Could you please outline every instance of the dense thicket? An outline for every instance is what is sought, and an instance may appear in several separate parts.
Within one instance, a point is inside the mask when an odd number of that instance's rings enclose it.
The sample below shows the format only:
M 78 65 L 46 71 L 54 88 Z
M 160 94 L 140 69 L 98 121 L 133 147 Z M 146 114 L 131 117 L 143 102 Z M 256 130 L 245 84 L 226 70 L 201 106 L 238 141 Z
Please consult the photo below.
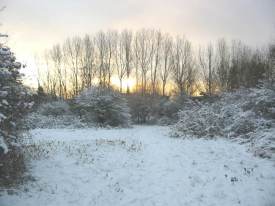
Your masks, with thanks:
M 223 39 L 218 40 L 215 44 L 209 44 L 205 47 L 194 48 L 191 42 L 183 37 L 173 37 L 169 34 L 165 34 L 159 31 L 142 29 L 135 32 L 127 30 L 120 32 L 115 31 L 99 32 L 94 35 L 86 35 L 84 38 L 78 37 L 69 38 L 61 44 L 54 45 L 51 49 L 47 51 L 44 60 L 40 63 L 47 68 L 40 69 L 40 81 L 45 91 L 50 94 L 66 98 L 78 95 L 84 88 L 88 88 L 95 83 L 108 88 L 113 84 L 112 79 L 115 76 L 119 81 L 118 89 L 122 92 L 139 92 L 142 96 L 150 94 L 154 94 L 168 95 L 173 91 L 182 94 L 192 95 L 202 93 L 211 95 L 221 91 L 230 91 L 242 87 L 250 87 L 254 86 L 258 83 L 259 79 L 265 78 L 274 81 L 274 70 L 271 66 L 272 49 L 255 49 L 251 48 L 239 41 L 228 42 Z M 133 82 L 134 81 L 136 85 L 129 87 Z

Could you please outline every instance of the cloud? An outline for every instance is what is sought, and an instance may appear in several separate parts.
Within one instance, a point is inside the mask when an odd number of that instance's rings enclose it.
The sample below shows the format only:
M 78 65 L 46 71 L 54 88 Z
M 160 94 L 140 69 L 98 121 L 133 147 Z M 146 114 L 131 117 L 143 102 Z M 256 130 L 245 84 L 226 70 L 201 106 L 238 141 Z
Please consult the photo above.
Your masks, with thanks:
M 274 32 L 275 22 L 275 4 L 273 0 L 266 0 L 262 1 L 252 0 L 195 0 L 191 1 L 185 0 L 115 0 L 117 1 L 109 0 L 49 0 L 45 1 L 31 0 L 4 0 L 4 4 L 8 6 L 4 14 L 0 14 L 4 17 L 4 24 L 11 33 L 19 33 L 28 36 L 42 38 L 46 39 L 50 38 L 56 41 L 72 35 L 96 32 L 101 29 L 130 28 L 138 29 L 143 27 L 158 28 L 174 34 L 184 34 L 198 42 L 203 42 L 215 39 L 224 36 L 231 38 L 238 38 L 245 41 L 250 44 L 262 44 L 269 40 Z M 40 46 L 44 46 L 42 41 Z M 35 40 L 32 37 L 30 41 Z

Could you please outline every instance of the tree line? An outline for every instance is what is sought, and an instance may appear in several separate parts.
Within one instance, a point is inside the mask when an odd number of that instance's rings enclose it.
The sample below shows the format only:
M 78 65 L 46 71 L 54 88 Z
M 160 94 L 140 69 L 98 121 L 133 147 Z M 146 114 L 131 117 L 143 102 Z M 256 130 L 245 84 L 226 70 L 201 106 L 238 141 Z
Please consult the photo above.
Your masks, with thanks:
M 151 29 L 142 29 L 135 32 L 129 30 L 100 32 L 82 37 L 77 36 L 70 38 L 46 51 L 43 60 L 43 69 L 40 68 L 39 83 L 47 93 L 64 98 L 68 98 L 77 95 L 85 88 L 91 87 L 94 83 L 104 87 L 112 87 L 112 77 L 116 76 L 119 80 L 119 91 L 123 92 L 123 82 L 129 83 L 130 79 L 135 79 L 135 84 L 134 88 L 127 84 L 126 93 L 137 92 L 142 95 L 149 94 L 154 95 L 159 94 L 165 96 L 170 94 L 172 90 L 180 94 L 194 95 L 199 94 L 203 94 L 212 95 L 221 91 L 230 91 L 242 87 L 251 87 L 256 85 L 260 79 L 265 78 L 274 81 L 274 64 L 272 64 L 272 56 L 274 60 L 274 47 L 262 49 L 255 49 L 250 47 L 239 41 L 235 41 L 229 42 L 224 39 L 220 39 L 214 44 L 210 43 L 206 46 L 194 47 L 191 41 L 184 37 L 174 37 L 167 33 Z

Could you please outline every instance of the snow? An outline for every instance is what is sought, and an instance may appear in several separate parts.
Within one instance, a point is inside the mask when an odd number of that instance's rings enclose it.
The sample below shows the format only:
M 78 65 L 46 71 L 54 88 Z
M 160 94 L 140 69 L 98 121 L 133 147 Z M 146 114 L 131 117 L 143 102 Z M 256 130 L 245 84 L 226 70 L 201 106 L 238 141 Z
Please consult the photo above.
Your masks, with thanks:
M 0 48 L 0 55 L 10 55 L 11 53 L 9 49 L 5 48 Z
M 0 112 L 0 123 L 1 121 L 6 119 L 6 116 Z
M 7 91 L 0 91 L 0 97 L 5 97 L 9 94 L 8 93 Z
M 202 205 L 220 206 L 245 205 L 255 206 L 264 205 L 275 205 L 275 174 L 274 162 L 256 157 L 247 151 L 247 147 L 225 139 L 178 139 L 169 137 L 169 128 L 156 126 L 136 126 L 128 129 L 36 129 L 31 131 L 30 136 L 26 135 L 24 143 L 30 150 L 36 151 L 36 155 L 32 155 L 31 172 L 36 181 L 30 182 L 12 192 L 4 191 L 0 192 L 0 206 L 56 206 L 125 205 L 170 205 L 174 206 L 181 205 L 195 206 Z
M 9 105 L 8 101 L 5 99 L 1 101 L 3 102 L 2 103 L 6 105 Z
M 0 147 L 3 151 L 3 152 L 5 155 L 8 151 L 8 147 L 4 140 L 4 139 L 0 134 Z

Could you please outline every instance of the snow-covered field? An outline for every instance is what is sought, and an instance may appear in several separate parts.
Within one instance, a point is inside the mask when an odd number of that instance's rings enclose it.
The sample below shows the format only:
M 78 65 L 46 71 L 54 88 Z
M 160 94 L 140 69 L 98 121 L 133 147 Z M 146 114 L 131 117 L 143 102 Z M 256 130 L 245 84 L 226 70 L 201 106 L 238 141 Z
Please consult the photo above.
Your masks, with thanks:
M 254 157 L 251 153 L 246 151 L 246 146 L 222 139 L 215 140 L 195 139 L 175 139 L 168 136 L 169 129 L 165 127 L 149 126 L 138 126 L 130 129 L 81 129 L 77 130 L 67 129 L 37 129 L 31 131 L 32 139 L 26 139 L 26 144 L 33 144 L 37 146 L 28 148 L 35 151 L 31 163 L 31 173 L 37 181 L 31 181 L 11 194 L 6 191 L 1 191 L 0 206 L 70 206 L 74 205 L 82 206 L 101 205 L 99 206 L 134 205 L 138 206 L 147 205 L 176 205 L 231 206 L 235 205 L 266 206 L 275 206 L 275 170 L 274 163 L 268 160 Z

